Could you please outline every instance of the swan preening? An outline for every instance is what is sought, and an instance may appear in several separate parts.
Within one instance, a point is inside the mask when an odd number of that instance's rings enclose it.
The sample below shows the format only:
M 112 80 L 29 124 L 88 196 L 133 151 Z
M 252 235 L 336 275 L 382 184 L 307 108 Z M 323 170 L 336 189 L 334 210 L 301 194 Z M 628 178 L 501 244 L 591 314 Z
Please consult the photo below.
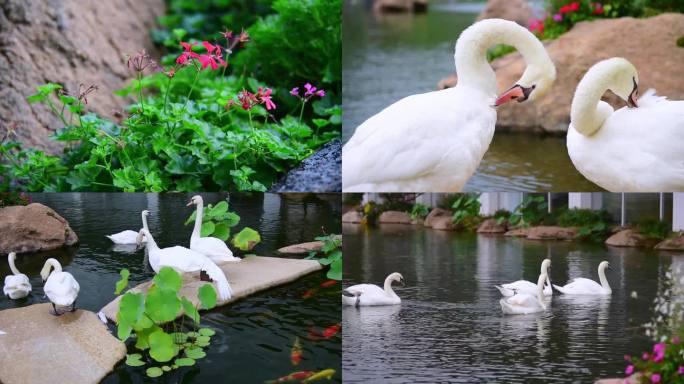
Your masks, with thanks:
M 524 280 L 519 280 L 512 283 L 504 284 L 495 286 L 501 293 L 505 297 L 510 297 L 518 293 L 524 293 L 532 295 L 536 295 L 537 284 Z M 552 289 L 551 282 L 549 277 L 551 262 L 549 259 L 544 259 L 541 265 L 540 273 L 547 276 L 543 290 L 543 294 L 546 296 L 552 296 Z
M 8 261 L 12 274 L 5 277 L 3 290 L 4 294 L 12 299 L 19 299 L 28 296 L 32 289 L 30 282 L 27 276 L 19 272 L 15 265 L 16 256 L 16 252 L 10 252 L 8 256 Z
M 498 19 L 488 19 L 477 22 L 462 32 L 456 44 L 455 55 L 458 84 L 453 88 L 409 96 L 391 105 L 361 124 L 343 149 L 343 188 L 345 192 L 440 192 L 459 191 L 474 173 L 489 146 L 493 136 L 496 120 L 495 106 L 511 100 L 534 100 L 546 92 L 555 80 L 555 68 L 541 42 L 529 31 L 514 22 Z M 522 55 L 527 63 L 526 70 L 516 84 L 498 98 L 495 74 L 486 59 L 487 49 L 497 44 L 513 45 Z
M 126 230 L 115 234 L 106 236 L 115 244 L 122 245 L 135 245 L 137 242 L 138 232 L 131 230 Z M 145 210 L 141 212 L 142 218 L 143 228 L 148 229 L 146 217 L 149 215 L 149 211 Z M 141 241 L 146 242 L 146 238 Z
M 590 279 L 584 278 L 576 278 L 564 286 L 560 286 L 554 285 L 554 288 L 560 292 L 567 295 L 610 295 L 612 291 L 605 275 L 605 270 L 610 268 L 608 261 L 602 261 L 598 267 L 598 272 L 600 284 Z
M 228 247 L 225 242 L 220 239 L 213 237 L 201 237 L 201 231 L 204 207 L 202 197 L 196 194 L 186 206 L 196 205 L 197 207 L 195 222 L 190 241 L 190 249 L 200 253 L 208 257 L 215 262 L 229 262 L 240 261 L 240 258 L 233 256 L 232 252 Z
M 532 294 L 519 292 L 510 297 L 501 298 L 500 302 L 501 308 L 504 314 L 530 314 L 545 311 L 547 306 L 543 289 L 545 283 L 548 278 L 545 273 L 540 273 L 536 287 L 536 292 Z
M 148 229 L 143 228 L 139 231 L 138 240 L 138 245 L 142 244 L 142 237 L 147 237 L 146 247 L 149 255 L 149 262 L 153 270 L 158 273 L 161 268 L 167 266 L 172 268 L 180 273 L 199 272 L 202 279 L 203 277 L 203 272 L 213 281 L 216 283 L 219 299 L 223 301 L 230 299 L 232 295 L 232 290 L 224 273 L 213 261 L 206 256 L 185 247 L 177 246 L 160 249 L 157 245 Z
M 44 291 L 46 295 L 51 302 L 53 307 L 53 315 L 59 315 L 64 314 L 59 312 L 55 306 L 64 307 L 71 307 L 70 311 L 75 311 L 75 304 L 80 288 L 79 284 L 71 274 L 63 271 L 60 263 L 56 259 L 50 258 L 45 262 L 40 274 L 44 282 Z
M 361 306 L 370 306 L 393 305 L 400 304 L 401 300 L 392 289 L 392 283 L 395 281 L 405 286 L 403 276 L 399 273 L 394 272 L 387 277 L 384 282 L 384 289 L 372 284 L 360 284 L 351 286 L 343 290 L 342 301 L 344 305 L 360 307 Z
M 571 105 L 571 122 L 567 135 L 567 146 L 569 155 L 574 165 L 586 178 L 605 189 L 615 192 L 641 192 L 674 191 L 684 190 L 684 101 L 671 101 L 655 95 L 655 91 L 649 90 L 637 101 L 639 80 L 636 68 L 624 58 L 611 58 L 597 63 L 589 69 L 578 85 Z M 627 102 L 628 106 L 614 111 L 609 104 L 600 100 L 606 90 L 610 90 Z

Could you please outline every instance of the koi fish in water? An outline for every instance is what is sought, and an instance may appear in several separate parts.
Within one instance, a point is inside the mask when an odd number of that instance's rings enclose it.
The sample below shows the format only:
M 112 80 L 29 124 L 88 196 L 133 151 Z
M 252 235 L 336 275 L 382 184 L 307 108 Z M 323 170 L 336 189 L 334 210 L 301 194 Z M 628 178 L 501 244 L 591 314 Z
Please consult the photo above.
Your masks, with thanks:
M 304 293 L 302 296 L 303 299 L 308 299 L 314 296 L 315 294 L 318 290 L 318 288 L 313 288 L 304 292 Z
M 318 373 L 314 371 L 298 371 L 274 380 L 270 380 L 265 382 L 265 384 L 277 384 L 281 383 L 300 382 L 313 376 Z
M 294 344 L 291 350 L 291 361 L 293 365 L 297 365 L 301 362 L 303 353 L 299 337 L 296 337 L 295 340 Z
M 341 325 L 338 323 L 328 327 L 321 332 L 314 327 L 309 327 L 309 339 L 314 341 L 322 339 L 328 339 L 337 334 L 341 328 Z
M 302 381 L 302 383 L 307 383 L 324 379 L 330 380 L 334 375 L 336 371 L 333 369 L 326 369 L 321 371 L 320 371 L 307 378 Z
M 331 287 L 337 284 L 339 282 L 335 280 L 329 280 L 320 284 L 320 287 L 326 288 Z

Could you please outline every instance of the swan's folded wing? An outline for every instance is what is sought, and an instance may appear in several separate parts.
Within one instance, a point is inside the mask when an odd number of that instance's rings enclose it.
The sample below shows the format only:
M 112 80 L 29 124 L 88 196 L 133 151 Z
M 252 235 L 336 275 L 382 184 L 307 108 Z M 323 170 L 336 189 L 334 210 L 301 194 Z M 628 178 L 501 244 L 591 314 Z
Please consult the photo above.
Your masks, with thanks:
M 504 300 L 509 304 L 513 306 L 532 307 L 537 305 L 537 297 L 527 294 L 517 294 Z
M 208 256 L 210 255 L 223 256 L 232 256 L 232 253 L 226 244 L 226 243 L 217 238 L 213 237 L 204 237 L 192 241 L 192 250 Z

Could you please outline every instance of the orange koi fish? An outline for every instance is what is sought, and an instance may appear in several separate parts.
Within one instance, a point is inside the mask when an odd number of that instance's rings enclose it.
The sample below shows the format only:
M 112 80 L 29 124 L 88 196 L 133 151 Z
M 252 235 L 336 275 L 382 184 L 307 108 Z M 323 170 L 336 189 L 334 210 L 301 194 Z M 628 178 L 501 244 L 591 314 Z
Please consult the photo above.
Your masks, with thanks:
M 320 371 L 309 377 L 303 380 L 302 383 L 307 383 L 311 382 L 325 379 L 330 380 L 334 375 L 336 371 L 333 369 L 327 369 Z
M 270 380 L 265 382 L 265 384 L 276 384 L 283 383 L 296 382 L 294 381 L 300 382 L 312 376 L 317 373 L 314 371 L 298 371 L 274 380 Z
M 308 299 L 314 296 L 314 295 L 318 290 L 318 288 L 313 288 L 304 292 L 304 293 L 302 296 L 303 299 Z
M 314 326 L 310 326 L 312 327 L 309 327 L 309 339 L 313 341 L 314 341 L 318 340 L 322 338 L 322 336 L 321 332 L 317 330 Z
M 331 287 L 338 283 L 338 281 L 334 280 L 329 280 L 320 284 L 321 287 L 326 288 Z
M 341 324 L 337 322 L 337 324 L 332 325 L 327 328 L 323 331 L 322 336 L 323 338 L 328 339 L 337 334 L 341 328 Z
M 298 335 L 295 339 L 295 340 L 294 344 L 291 350 L 291 361 L 293 365 L 297 365 L 301 362 L 303 353 L 299 338 Z

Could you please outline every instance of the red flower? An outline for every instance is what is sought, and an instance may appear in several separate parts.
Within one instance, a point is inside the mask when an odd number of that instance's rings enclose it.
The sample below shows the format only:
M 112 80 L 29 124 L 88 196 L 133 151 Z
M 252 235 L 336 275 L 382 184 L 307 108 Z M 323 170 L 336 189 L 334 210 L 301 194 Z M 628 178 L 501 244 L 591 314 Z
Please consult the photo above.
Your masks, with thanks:
M 544 31 L 544 24 L 543 20 L 539 19 L 532 19 L 529 26 L 529 30 L 533 32 L 537 32 L 541 35 L 543 35 Z
M 259 103 L 259 100 L 257 99 L 257 95 L 254 94 L 246 90 L 244 90 L 239 93 L 237 97 L 241 104 L 241 107 L 245 110 L 251 110 L 251 108 L 255 105 Z
M 597 15 L 602 14 L 603 14 L 604 11 L 601 3 L 593 3 L 594 8 L 592 12 L 592 13 Z
M 570 12 L 570 7 L 567 5 L 560 7 L 559 12 L 559 13 L 564 14 Z
M 570 4 L 570 9 L 571 11 L 575 11 L 579 10 L 580 6 L 579 2 L 574 2 Z
M 258 88 L 257 96 L 262 104 L 265 104 L 267 110 L 276 109 L 276 104 L 272 101 L 271 96 L 272 90 L 267 88 L 264 92 L 262 88 Z
M 192 51 L 192 47 L 193 48 L 195 44 L 194 43 L 180 42 L 181 46 L 183 47 L 184 51 L 176 60 L 176 64 L 177 63 L 181 65 L 186 65 L 190 59 L 196 58 L 200 58 L 198 54 Z

